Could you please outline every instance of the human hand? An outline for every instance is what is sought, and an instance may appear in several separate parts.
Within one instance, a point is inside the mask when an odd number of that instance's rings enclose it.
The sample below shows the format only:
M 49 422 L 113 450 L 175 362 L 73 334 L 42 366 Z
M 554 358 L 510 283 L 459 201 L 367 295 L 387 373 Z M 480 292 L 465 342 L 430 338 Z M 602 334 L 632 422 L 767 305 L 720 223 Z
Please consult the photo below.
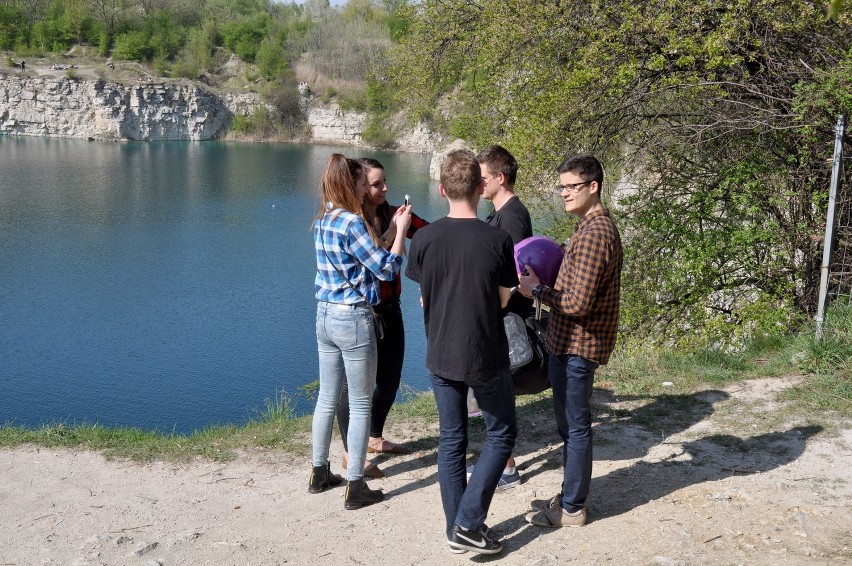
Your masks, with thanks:
M 411 205 L 404 205 L 399 207 L 398 207 L 392 219 L 393 223 L 399 232 L 400 230 L 402 234 L 406 234 L 411 223 Z
M 535 272 L 530 266 L 526 265 L 524 271 L 518 274 L 519 278 L 519 284 L 518 289 L 524 297 L 532 298 L 532 290 L 541 282 Z

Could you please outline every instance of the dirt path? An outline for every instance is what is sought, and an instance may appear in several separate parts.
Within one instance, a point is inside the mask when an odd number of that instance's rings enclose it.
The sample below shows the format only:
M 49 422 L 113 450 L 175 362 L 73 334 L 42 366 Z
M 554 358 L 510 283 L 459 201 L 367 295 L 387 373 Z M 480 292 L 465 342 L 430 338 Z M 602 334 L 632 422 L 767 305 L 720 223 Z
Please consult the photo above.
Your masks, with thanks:
M 520 486 L 495 495 L 488 522 L 504 539 L 504 554 L 493 558 L 451 554 L 442 535 L 443 521 L 436 478 L 435 425 L 415 430 L 396 425 L 389 437 L 415 441 L 419 451 L 409 456 L 378 459 L 388 477 L 370 483 L 385 490 L 385 502 L 359 511 L 344 511 L 342 488 L 311 496 L 306 491 L 308 459 L 295 462 L 278 452 L 254 453 L 225 464 L 212 462 L 136 464 L 124 461 L 105 461 L 98 453 L 25 447 L 0 453 L 0 564 L 254 564 L 460 564 L 501 560 L 509 564 L 767 564 L 852 564 L 852 428 L 850 421 L 820 426 L 785 414 L 784 405 L 774 400 L 777 391 L 792 384 L 793 379 L 768 379 L 741 383 L 724 390 L 658 398 L 647 405 L 642 400 L 618 399 L 596 391 L 595 463 L 589 525 L 581 529 L 545 530 L 524 524 L 523 515 L 529 501 L 558 492 L 560 449 L 553 445 L 549 403 L 541 401 L 523 421 L 517 456 L 524 482 Z M 333 468 L 339 470 L 341 446 L 334 445 Z

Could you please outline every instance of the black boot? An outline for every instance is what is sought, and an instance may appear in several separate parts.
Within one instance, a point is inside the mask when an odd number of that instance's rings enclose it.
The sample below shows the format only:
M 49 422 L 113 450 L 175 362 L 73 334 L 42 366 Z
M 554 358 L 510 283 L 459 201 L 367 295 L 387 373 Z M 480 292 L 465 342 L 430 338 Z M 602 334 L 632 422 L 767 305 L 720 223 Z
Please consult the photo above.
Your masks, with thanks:
M 382 500 L 384 496 L 382 490 L 370 490 L 364 479 L 361 479 L 349 481 L 347 485 L 345 496 L 345 508 L 348 510 L 353 510 L 376 503 Z
M 329 462 L 324 466 L 313 466 L 308 489 L 309 493 L 320 493 L 330 488 L 340 485 L 344 481 L 340 475 L 332 474 L 330 470 L 330 464 Z

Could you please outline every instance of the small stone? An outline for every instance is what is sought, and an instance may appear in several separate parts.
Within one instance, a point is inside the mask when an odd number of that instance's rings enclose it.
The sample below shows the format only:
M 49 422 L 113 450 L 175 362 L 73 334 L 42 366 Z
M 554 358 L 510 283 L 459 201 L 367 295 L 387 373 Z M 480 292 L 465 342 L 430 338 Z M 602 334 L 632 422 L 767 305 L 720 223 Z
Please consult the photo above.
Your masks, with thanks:
M 158 544 L 157 542 L 151 542 L 153 543 L 146 544 L 142 546 L 132 553 L 137 556 L 142 556 L 147 553 L 157 548 Z

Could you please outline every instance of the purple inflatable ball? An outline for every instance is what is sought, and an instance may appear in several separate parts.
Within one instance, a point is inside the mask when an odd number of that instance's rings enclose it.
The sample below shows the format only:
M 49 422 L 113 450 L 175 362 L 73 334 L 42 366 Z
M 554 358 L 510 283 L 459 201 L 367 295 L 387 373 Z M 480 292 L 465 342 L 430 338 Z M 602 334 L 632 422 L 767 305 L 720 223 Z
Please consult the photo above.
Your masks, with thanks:
M 514 248 L 515 261 L 518 272 L 523 272 L 526 266 L 530 266 L 539 278 L 540 282 L 549 287 L 554 286 L 564 255 L 564 250 L 556 241 L 546 237 L 534 236 L 525 239 L 517 243 Z

